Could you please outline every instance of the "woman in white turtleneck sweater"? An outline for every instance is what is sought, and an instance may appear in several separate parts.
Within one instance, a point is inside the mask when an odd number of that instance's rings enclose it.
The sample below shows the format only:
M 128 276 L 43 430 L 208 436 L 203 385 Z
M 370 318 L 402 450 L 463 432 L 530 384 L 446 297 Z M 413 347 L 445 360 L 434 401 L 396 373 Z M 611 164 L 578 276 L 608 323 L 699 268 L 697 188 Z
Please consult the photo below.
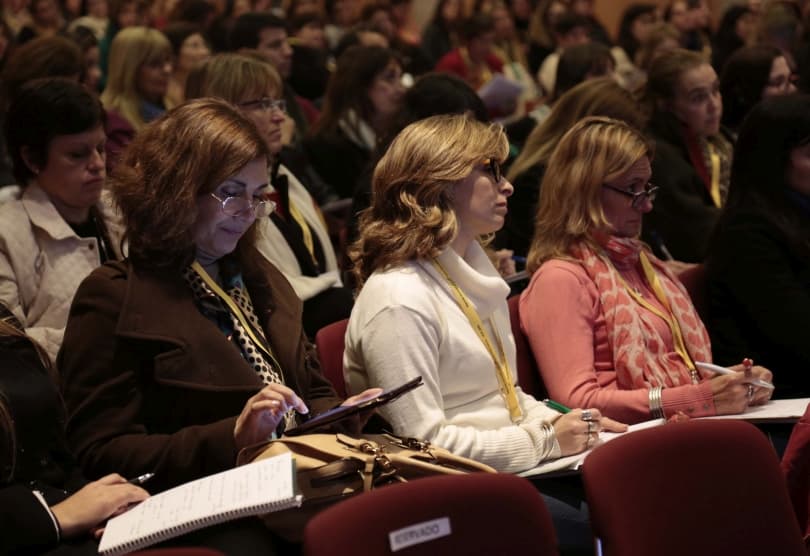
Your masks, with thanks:
M 502 128 L 475 122 L 463 116 L 437 116 L 414 123 L 400 133 L 378 165 L 374 174 L 372 207 L 361 217 L 361 235 L 350 252 L 361 289 L 347 331 L 344 365 L 352 391 L 359 391 L 371 384 L 390 389 L 420 374 L 426 384 L 383 408 L 382 413 L 397 434 L 422 438 L 506 472 L 519 472 L 546 460 L 582 451 L 592 444 L 600 430 L 624 430 L 622 426 L 590 409 L 591 421 L 585 421 L 581 409 L 562 416 L 523 392 L 515 383 L 515 351 L 506 301 L 509 290 L 477 239 L 502 227 L 512 185 L 500 176 L 499 163 L 509 150 Z M 482 324 L 483 336 L 474 327 L 476 320 Z M 468 301 L 471 311 L 460 308 Z

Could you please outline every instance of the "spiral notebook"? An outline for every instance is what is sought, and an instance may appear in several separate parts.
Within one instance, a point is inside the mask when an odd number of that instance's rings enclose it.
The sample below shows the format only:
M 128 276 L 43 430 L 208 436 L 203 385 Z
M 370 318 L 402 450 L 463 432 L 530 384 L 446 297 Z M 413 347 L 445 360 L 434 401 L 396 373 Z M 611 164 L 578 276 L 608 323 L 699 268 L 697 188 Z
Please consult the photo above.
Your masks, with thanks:
M 127 553 L 208 526 L 243 517 L 278 511 L 301 505 L 302 498 L 296 491 L 294 463 L 290 452 L 193 481 L 155 495 L 122 514 L 108 521 L 99 545 L 99 553 L 111 556 Z

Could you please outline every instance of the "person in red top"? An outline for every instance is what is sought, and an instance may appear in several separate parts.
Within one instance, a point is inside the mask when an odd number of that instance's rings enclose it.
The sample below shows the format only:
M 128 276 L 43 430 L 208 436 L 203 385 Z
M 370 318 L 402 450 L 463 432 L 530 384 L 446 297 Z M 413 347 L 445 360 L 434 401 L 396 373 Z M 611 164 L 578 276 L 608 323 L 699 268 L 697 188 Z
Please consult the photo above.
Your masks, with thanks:
M 541 188 L 534 238 L 528 256 L 527 269 L 535 274 L 520 299 L 520 318 L 550 397 L 571 407 L 594 407 L 610 418 L 632 423 L 683 413 L 692 417 L 741 413 L 750 405 L 766 403 L 774 390 L 752 384 L 755 378 L 771 382 L 771 372 L 749 364 L 732 367 L 739 372 L 712 377 L 713 373 L 701 370 L 696 362 L 711 362 L 710 339 L 683 285 L 661 261 L 638 239 L 643 215 L 650 212 L 658 188 L 650 183 L 652 150 L 642 133 L 624 122 L 604 117 L 587 117 L 576 124 L 562 137 L 548 164 Z
M 476 14 L 464 21 L 461 26 L 462 45 L 445 54 L 436 64 L 435 70 L 457 75 L 477 90 L 484 85 L 497 73 L 502 73 L 503 69 L 502 61 L 493 51 L 495 36 L 494 22 L 490 16 L 485 14 Z

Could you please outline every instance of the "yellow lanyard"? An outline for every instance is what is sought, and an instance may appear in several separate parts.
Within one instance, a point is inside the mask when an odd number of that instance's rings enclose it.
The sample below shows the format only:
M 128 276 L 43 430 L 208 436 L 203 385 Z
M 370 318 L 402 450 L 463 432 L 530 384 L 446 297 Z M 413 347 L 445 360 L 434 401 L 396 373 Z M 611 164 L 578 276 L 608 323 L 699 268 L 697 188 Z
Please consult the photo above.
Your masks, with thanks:
M 433 258 L 432 263 L 448 283 L 458 305 L 465 315 L 494 362 L 500 391 L 505 401 L 513 423 L 519 423 L 523 416 L 502 342 L 496 328 L 490 318 L 489 320 L 498 348 L 497 354 L 487 334 L 480 317 L 475 310 L 471 302 L 438 261 Z
M 720 183 L 721 163 L 720 156 L 711 142 L 707 142 L 711 168 L 711 185 L 710 194 L 716 207 L 721 208 L 722 206 L 722 200 L 720 190 Z
M 307 249 L 311 256 L 313 261 L 317 263 L 315 256 L 314 243 L 312 233 L 310 228 L 303 216 L 290 198 L 289 200 L 289 205 L 288 209 L 291 216 L 298 225 L 302 232 L 303 237 L 303 241 Z
M 262 351 L 268 356 L 279 373 L 283 372 L 281 366 L 265 340 L 260 340 L 254 331 L 248 320 L 241 310 L 227 293 L 223 291 L 198 262 L 194 261 L 191 266 L 194 271 L 198 273 L 209 288 L 224 302 L 239 321 L 244 329 L 258 349 Z
M 672 310 L 665 292 L 655 271 L 646 254 L 642 251 L 639 258 L 647 282 L 658 300 L 666 309 L 667 313 L 663 312 L 643 298 L 641 294 L 630 286 L 617 270 L 617 275 L 627 291 L 635 301 L 664 320 L 669 326 L 673 339 L 675 350 L 687 367 L 692 381 L 695 385 L 701 380 L 693 361 L 687 350 L 680 326 Z

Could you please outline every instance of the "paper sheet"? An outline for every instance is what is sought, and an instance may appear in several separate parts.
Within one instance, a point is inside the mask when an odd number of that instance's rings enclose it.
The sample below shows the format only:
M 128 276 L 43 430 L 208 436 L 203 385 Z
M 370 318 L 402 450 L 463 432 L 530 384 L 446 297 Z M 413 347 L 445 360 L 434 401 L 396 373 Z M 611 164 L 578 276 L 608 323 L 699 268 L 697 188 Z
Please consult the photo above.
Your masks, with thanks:
M 259 508 L 271 506 L 275 503 L 289 503 L 294 497 L 294 469 L 291 454 L 288 453 L 239 467 L 184 484 L 151 497 L 124 513 L 108 521 L 99 548 L 100 553 L 147 538 L 171 538 L 175 533 L 193 530 L 206 524 L 222 521 L 221 517 L 247 515 Z
M 749 407 L 745 413 L 734 415 L 727 415 L 708 417 L 704 419 L 739 419 L 749 421 L 754 423 L 769 422 L 781 422 L 786 423 L 795 422 L 804 414 L 807 407 L 810 402 L 810 398 L 798 398 L 794 399 L 772 400 L 767 404 L 759 406 Z
M 584 452 L 577 454 L 542 463 L 535 467 L 518 474 L 523 477 L 528 477 L 566 470 L 574 471 L 580 468 L 587 457 L 591 452 L 595 448 L 618 437 L 637 431 L 662 425 L 665 421 L 664 419 L 655 419 L 639 423 L 629 426 L 627 431 L 623 433 L 601 432 L 599 442 L 590 449 Z

